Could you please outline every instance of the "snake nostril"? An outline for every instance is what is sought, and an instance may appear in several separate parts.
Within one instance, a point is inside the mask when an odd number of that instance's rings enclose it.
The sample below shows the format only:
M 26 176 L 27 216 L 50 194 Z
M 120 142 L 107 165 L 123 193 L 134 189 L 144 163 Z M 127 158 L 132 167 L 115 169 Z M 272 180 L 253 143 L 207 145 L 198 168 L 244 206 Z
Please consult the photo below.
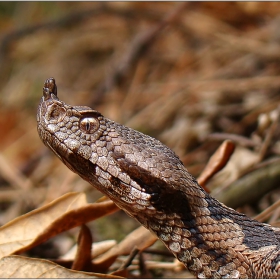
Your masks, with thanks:
M 57 123 L 61 121 L 62 121 L 66 114 L 66 110 L 65 109 L 61 107 L 56 104 L 54 104 L 49 108 L 48 109 L 46 113 L 46 119 L 51 123 Z

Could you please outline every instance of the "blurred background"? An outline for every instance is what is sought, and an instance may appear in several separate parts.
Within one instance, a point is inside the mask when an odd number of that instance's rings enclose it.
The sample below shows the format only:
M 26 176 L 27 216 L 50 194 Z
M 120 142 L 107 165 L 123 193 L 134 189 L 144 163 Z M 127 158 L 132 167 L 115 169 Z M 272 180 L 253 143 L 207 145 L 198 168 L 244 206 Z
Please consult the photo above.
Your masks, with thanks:
M 276 2 L 119 2 L 0 2 L 0 225 L 49 202 L 68 192 L 83 191 L 87 193 L 89 202 L 93 202 L 102 195 L 66 168 L 42 143 L 37 134 L 36 112 L 45 79 L 53 76 L 56 80 L 59 98 L 68 104 L 89 106 L 101 112 L 104 116 L 157 138 L 176 152 L 193 175 L 198 177 L 211 156 L 225 139 L 232 139 L 236 144 L 235 152 L 227 167 L 209 183 L 209 188 L 217 197 L 231 184 L 250 171 L 274 161 L 279 165 L 278 158 L 280 153 L 278 107 L 280 99 L 280 4 Z M 120 240 L 139 225 L 121 212 L 94 222 L 91 227 L 95 240 L 115 239 Z M 231 206 L 251 216 L 257 215 L 279 199 L 278 182 L 280 172 L 275 175 L 272 187 L 264 190 L 251 200 L 252 193 L 258 192 L 251 189 Z M 74 229 L 49 242 L 45 249 L 32 250 L 30 256 L 56 257 L 68 250 L 78 232 Z M 276 215 L 271 223 L 279 222 Z

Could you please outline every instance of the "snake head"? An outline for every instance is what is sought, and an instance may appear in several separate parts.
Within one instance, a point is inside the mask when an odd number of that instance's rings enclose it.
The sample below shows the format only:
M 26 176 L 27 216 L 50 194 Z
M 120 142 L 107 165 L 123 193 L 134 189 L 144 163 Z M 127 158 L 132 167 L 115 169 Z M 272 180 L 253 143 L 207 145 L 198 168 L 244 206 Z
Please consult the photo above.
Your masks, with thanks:
M 45 81 L 43 89 L 43 95 L 37 111 L 37 127 L 39 135 L 44 144 L 52 150 L 69 168 L 77 173 L 77 164 L 86 166 L 88 161 L 92 155 L 91 144 L 95 142 L 102 134 L 105 127 L 103 124 L 103 116 L 98 112 L 86 106 L 74 106 L 68 105 L 58 99 L 57 92 L 57 87 L 54 78 L 50 78 Z

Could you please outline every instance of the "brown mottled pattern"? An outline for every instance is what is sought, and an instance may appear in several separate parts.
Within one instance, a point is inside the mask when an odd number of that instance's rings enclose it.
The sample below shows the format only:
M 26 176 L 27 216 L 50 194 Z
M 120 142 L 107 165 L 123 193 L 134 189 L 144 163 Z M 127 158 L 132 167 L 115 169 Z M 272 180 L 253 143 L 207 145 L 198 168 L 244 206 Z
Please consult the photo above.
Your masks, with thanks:
M 210 196 L 201 188 L 173 151 L 155 139 L 103 117 L 100 113 L 87 107 L 68 105 L 58 99 L 54 78 L 45 81 L 42 98 L 37 113 L 38 131 L 41 139 L 68 167 L 109 197 L 121 208 L 151 231 L 155 233 L 171 252 L 195 275 L 200 278 L 276 278 L 280 276 L 280 242 L 280 234 L 278 229 L 251 219 L 227 207 Z

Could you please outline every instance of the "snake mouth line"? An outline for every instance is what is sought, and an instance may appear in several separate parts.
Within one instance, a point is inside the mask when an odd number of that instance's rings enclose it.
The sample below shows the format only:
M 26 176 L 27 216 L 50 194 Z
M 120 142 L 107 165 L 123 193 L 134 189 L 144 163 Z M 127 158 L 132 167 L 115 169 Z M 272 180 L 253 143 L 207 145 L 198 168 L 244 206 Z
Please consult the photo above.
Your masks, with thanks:
M 74 169 L 72 167 L 70 163 L 65 159 L 70 155 L 68 154 L 73 153 L 61 140 L 52 133 L 47 130 L 47 127 L 38 126 L 38 129 L 39 135 L 43 142 L 59 159 L 69 168 L 74 172 L 76 173 Z M 48 138 L 55 138 L 56 146 L 56 147 L 54 147 L 49 143 Z M 59 151 L 61 150 L 65 151 L 64 154 L 65 155 L 60 155 Z M 57 146 L 58 147 L 60 148 L 56 150 Z M 44 134 L 47 134 L 47 136 L 44 136 Z M 43 131 L 44 131 L 44 133 L 40 132 Z
M 60 160 L 64 162 L 64 161 L 60 155 L 59 156 L 59 152 L 58 154 L 54 148 L 53 150 L 53 148 L 48 142 L 46 143 L 47 145 L 52 151 Z

